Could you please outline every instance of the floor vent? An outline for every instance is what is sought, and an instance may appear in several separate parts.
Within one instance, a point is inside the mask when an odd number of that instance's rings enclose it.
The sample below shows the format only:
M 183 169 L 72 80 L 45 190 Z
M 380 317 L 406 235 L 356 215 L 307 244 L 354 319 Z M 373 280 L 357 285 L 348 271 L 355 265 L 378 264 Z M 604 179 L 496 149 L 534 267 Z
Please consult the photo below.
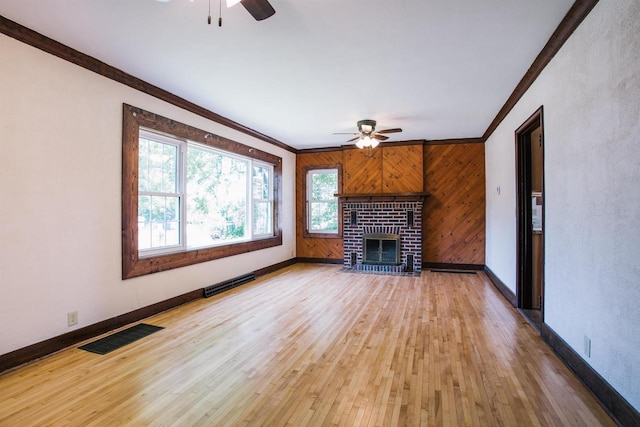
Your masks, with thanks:
M 115 350 L 165 328 L 147 324 L 138 324 L 131 327 L 79 347 L 79 349 L 98 354 L 103 355 Z
M 234 278 L 203 288 L 203 293 L 205 298 L 207 298 L 217 294 L 233 288 L 248 282 L 255 280 L 255 274 L 252 272 L 241 276 Z

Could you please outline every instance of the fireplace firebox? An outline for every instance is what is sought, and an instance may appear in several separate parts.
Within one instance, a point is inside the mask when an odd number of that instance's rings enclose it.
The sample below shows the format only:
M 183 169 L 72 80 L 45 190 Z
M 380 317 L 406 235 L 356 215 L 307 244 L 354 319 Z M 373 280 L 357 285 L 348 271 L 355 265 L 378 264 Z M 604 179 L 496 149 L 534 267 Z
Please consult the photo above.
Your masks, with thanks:
M 363 260 L 365 264 L 376 264 L 397 265 L 401 265 L 401 252 L 400 248 L 401 242 L 401 236 L 394 234 L 376 233 L 374 234 L 367 234 L 363 236 Z

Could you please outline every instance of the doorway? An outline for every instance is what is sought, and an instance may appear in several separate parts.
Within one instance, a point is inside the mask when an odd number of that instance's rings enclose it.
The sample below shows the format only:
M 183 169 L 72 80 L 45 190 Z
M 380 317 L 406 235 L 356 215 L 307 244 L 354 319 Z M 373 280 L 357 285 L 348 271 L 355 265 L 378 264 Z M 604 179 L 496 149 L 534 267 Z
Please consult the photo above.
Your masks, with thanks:
M 517 188 L 517 290 L 516 294 L 518 306 L 531 323 L 540 330 L 544 319 L 544 160 L 544 145 L 543 108 L 541 107 L 516 130 L 516 166 Z

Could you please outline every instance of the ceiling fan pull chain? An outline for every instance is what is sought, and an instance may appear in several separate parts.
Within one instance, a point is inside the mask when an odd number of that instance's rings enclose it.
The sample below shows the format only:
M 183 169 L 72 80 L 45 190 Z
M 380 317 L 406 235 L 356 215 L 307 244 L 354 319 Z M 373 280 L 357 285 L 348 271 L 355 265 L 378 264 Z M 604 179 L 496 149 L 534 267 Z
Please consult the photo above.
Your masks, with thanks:
M 219 0 L 219 18 L 218 23 L 219 27 L 222 27 L 222 0 Z
M 210 13 L 211 8 L 210 4 L 211 0 L 209 0 L 209 7 L 208 20 L 208 24 L 211 25 L 211 11 Z

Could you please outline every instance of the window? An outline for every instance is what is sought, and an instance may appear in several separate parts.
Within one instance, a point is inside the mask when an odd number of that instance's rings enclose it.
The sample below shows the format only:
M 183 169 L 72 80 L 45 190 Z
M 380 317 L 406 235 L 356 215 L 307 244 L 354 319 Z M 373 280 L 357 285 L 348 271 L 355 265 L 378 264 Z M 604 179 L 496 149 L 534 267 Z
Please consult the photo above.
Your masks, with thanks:
M 282 240 L 277 213 L 281 159 L 273 155 L 129 106 L 125 104 L 123 126 L 123 278 L 133 277 L 282 244 Z
M 311 169 L 307 170 L 306 179 L 306 194 L 307 234 L 315 236 L 326 235 L 339 237 L 339 205 L 338 200 L 335 194 L 339 192 L 340 184 L 340 169 L 337 167 L 329 167 L 320 169 Z
M 272 234 L 273 218 L 272 212 L 273 200 L 272 196 L 273 192 L 272 185 L 272 167 L 258 164 L 253 166 L 253 171 L 252 175 L 253 183 L 252 190 L 253 200 L 253 230 L 255 236 L 262 236 Z
M 180 231 L 182 196 L 181 186 L 179 182 L 180 143 L 166 138 L 141 132 L 139 141 L 138 194 L 138 247 L 140 251 L 152 252 L 181 247 Z

